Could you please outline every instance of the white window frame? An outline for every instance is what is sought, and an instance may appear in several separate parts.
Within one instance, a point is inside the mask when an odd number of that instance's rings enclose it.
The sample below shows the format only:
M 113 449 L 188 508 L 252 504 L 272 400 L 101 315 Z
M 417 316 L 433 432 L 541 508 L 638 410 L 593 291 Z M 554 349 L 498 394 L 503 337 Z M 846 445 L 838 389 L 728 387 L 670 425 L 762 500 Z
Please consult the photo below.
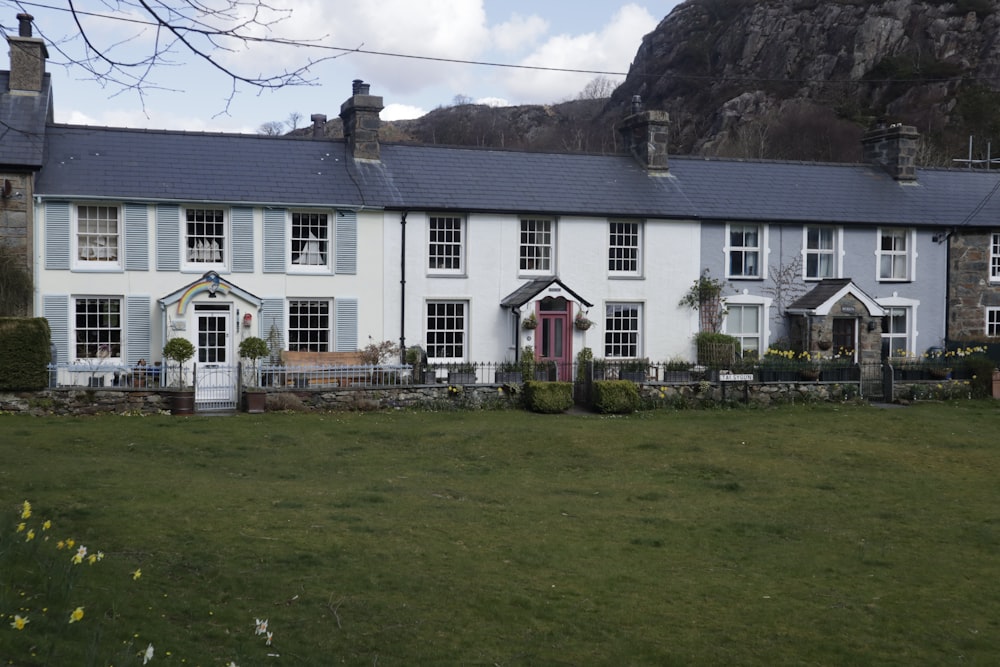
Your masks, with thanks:
M 644 224 L 640 221 L 611 219 L 608 225 L 608 271 L 610 277 L 638 277 L 643 275 L 643 254 Z M 635 243 L 626 243 L 622 241 L 633 238 Z M 622 226 L 633 228 L 625 230 L 615 228 Z M 631 265 L 631 268 L 619 268 L 623 265 Z
M 460 215 L 430 214 L 427 221 L 427 269 L 429 274 L 440 275 L 464 275 L 466 270 L 466 256 L 467 228 L 466 217 Z M 442 228 L 436 228 L 437 224 L 442 224 Z M 457 239 L 453 236 L 457 231 Z M 451 266 L 443 266 L 447 264 L 455 264 Z
M 317 210 L 293 210 L 288 213 L 288 232 L 287 253 L 288 273 L 327 274 L 332 273 L 333 241 L 334 234 L 333 217 L 329 211 Z M 310 222 L 302 222 L 301 217 L 312 217 L 325 218 L 325 238 L 315 239 L 311 233 L 312 228 L 318 230 L 324 226 L 321 221 L 314 225 Z M 299 238 L 296 232 L 297 227 L 310 230 L 310 238 Z M 322 261 L 315 263 L 313 255 L 318 254 L 325 255 Z M 309 244 L 319 244 L 314 246 Z
M 71 338 L 72 342 L 71 357 L 73 361 L 97 365 L 121 363 L 125 347 L 125 298 L 119 295 L 78 295 L 71 299 Z M 100 308 L 100 302 L 117 302 L 117 326 L 102 326 L 98 321 L 92 326 L 85 322 L 81 326 L 81 318 L 98 317 L 102 315 Z M 97 340 L 92 341 L 78 341 L 79 335 L 88 331 L 95 331 Z M 94 301 L 99 310 L 92 312 L 86 309 L 81 313 L 81 306 L 87 305 Z M 93 355 L 87 354 L 81 357 L 79 353 L 81 345 L 87 348 L 94 347 Z M 107 346 L 106 354 L 101 352 L 102 346 Z M 99 332 L 109 332 L 105 336 Z
M 990 282 L 1000 282 L 1000 231 L 993 231 L 990 236 L 990 271 L 989 278 Z
M 210 270 L 228 272 L 231 259 L 232 245 L 229 208 L 216 206 L 192 206 L 183 206 L 180 218 L 181 262 L 182 270 L 187 271 L 204 272 Z M 189 247 L 189 224 L 222 224 L 221 240 L 216 248 L 213 241 L 213 247 Z M 208 211 L 220 212 L 222 216 L 222 222 L 188 221 L 189 214 Z M 215 255 L 220 255 L 222 259 L 215 259 Z
M 334 308 L 333 299 L 327 298 L 305 297 L 289 297 L 286 302 L 286 332 L 287 350 L 292 351 L 307 351 L 328 352 L 333 350 L 335 333 L 334 324 Z M 296 326 L 298 318 L 319 319 L 326 318 L 325 326 L 320 322 L 303 326 Z M 304 313 L 298 312 L 303 306 L 314 306 L 320 309 L 325 307 L 325 313 L 318 309 L 316 313 Z M 304 340 L 298 340 L 303 332 L 306 336 Z M 320 339 L 324 334 L 326 338 L 325 345 Z M 317 340 L 310 340 L 311 334 L 316 336 Z
M 455 363 L 467 361 L 470 340 L 469 331 L 470 307 L 469 301 L 461 299 L 435 299 L 425 301 L 423 310 L 424 326 L 424 339 L 429 362 L 438 363 Z M 434 356 L 441 348 L 450 349 L 458 354 Z M 460 318 L 460 325 L 454 326 L 449 325 L 455 318 Z M 441 336 L 432 342 L 431 336 Z M 442 310 L 432 313 L 432 308 Z M 454 312 L 448 312 L 449 306 Z M 453 335 L 451 341 L 446 338 Z
M 518 227 L 518 259 L 519 275 L 555 275 L 556 257 L 557 224 L 555 218 L 539 216 L 520 216 Z M 538 238 L 541 234 L 546 240 L 540 242 Z M 539 229 L 538 226 L 543 225 L 547 226 L 546 230 Z M 526 228 L 533 224 L 535 228 Z
M 915 243 L 915 230 L 911 228 L 892 227 L 878 228 L 876 252 L 876 278 L 878 282 L 912 282 L 915 278 L 915 262 L 916 258 Z M 892 269 L 902 266 L 905 270 L 905 276 L 899 277 L 892 275 L 888 277 L 883 276 L 882 266 L 884 259 L 890 259 Z M 905 248 L 901 251 L 895 247 L 888 249 L 883 249 L 883 239 L 888 236 L 904 239 Z M 895 275 L 895 270 L 891 271 Z
M 907 319 L 907 331 L 905 336 L 906 350 L 908 352 L 918 353 L 918 343 L 917 316 L 920 300 L 894 296 L 876 299 L 876 303 L 888 312 L 892 309 L 900 309 L 905 310 Z M 882 337 L 883 339 L 888 337 L 883 330 Z M 894 338 L 899 338 L 901 336 L 889 335 Z
M 745 293 L 724 297 L 722 306 L 727 310 L 733 307 L 738 307 L 742 306 L 759 308 L 759 345 L 758 354 L 763 355 L 769 347 L 771 334 L 770 325 L 770 315 L 773 299 L 768 297 L 752 295 Z M 723 317 L 722 331 L 728 335 L 732 335 L 741 340 L 741 347 L 740 354 L 743 355 L 742 338 L 747 337 L 740 334 L 728 333 L 728 313 Z
M 118 204 L 96 203 L 77 203 L 72 206 L 72 248 L 73 268 L 78 270 L 99 271 L 121 271 L 124 265 L 123 259 L 124 245 L 124 223 L 122 207 Z M 100 211 L 115 211 L 116 232 L 103 234 L 101 229 L 90 229 L 90 223 L 81 223 L 81 209 Z M 93 243 L 86 246 L 95 255 L 109 255 L 113 247 L 115 259 L 111 260 L 97 256 L 90 258 L 81 258 L 81 251 L 84 247 L 81 236 L 86 234 L 92 237 Z M 108 238 L 114 235 L 114 245 L 109 245 Z M 100 225 L 100 215 L 95 222 Z
M 1000 307 L 987 307 L 985 309 L 984 332 L 987 337 L 1000 337 Z
M 603 352 L 605 358 L 614 359 L 635 359 L 643 357 L 644 338 L 643 334 L 644 322 L 644 306 L 643 302 L 625 301 L 610 301 L 605 303 L 604 332 Z M 636 313 L 634 317 L 624 312 L 635 308 Z M 634 327 L 619 326 L 627 323 L 634 320 Z M 629 335 L 634 338 L 628 340 Z
M 803 279 L 807 281 L 813 281 L 832 278 L 840 278 L 842 266 L 840 249 L 842 246 L 842 228 L 826 225 L 810 225 L 803 228 Z M 810 247 L 810 233 L 814 231 L 820 233 L 829 233 L 831 237 L 831 247 L 827 248 L 817 247 Z M 830 275 L 821 275 L 818 269 L 824 257 L 828 257 L 830 264 Z M 816 270 L 810 274 L 810 261 L 813 257 L 816 261 Z
M 726 278 L 733 280 L 764 280 L 767 276 L 767 247 L 768 225 L 761 223 L 727 223 L 725 231 L 725 243 L 724 250 Z M 735 245 L 731 243 L 733 232 L 738 228 L 750 228 L 754 226 L 757 230 L 757 245 Z M 743 256 L 742 264 L 744 268 L 743 273 L 732 273 L 732 259 L 735 252 Z M 745 269 L 747 264 L 746 257 L 752 253 L 756 253 L 757 261 L 757 271 L 753 274 L 747 273 Z

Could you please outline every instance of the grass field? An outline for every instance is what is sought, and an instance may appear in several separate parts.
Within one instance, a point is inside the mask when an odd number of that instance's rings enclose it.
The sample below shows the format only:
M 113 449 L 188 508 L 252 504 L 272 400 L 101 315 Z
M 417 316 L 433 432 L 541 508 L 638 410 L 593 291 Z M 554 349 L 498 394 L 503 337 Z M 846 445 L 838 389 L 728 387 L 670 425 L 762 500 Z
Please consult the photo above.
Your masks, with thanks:
M 0 665 L 139 665 L 149 643 L 155 648 L 151 665 L 791 665 L 1000 665 L 1000 447 L 996 431 L 1000 402 L 965 402 L 890 409 L 829 405 L 760 410 L 661 411 L 624 418 L 496 412 L 243 415 L 207 418 L 136 417 L 62 418 L 0 417 Z M 80 544 L 105 556 L 99 563 L 70 563 Z M 268 619 L 272 645 L 254 631 L 256 619 Z M 31 517 L 20 519 L 24 499 L 31 502 Z M 67 622 L 78 606 L 85 617 Z

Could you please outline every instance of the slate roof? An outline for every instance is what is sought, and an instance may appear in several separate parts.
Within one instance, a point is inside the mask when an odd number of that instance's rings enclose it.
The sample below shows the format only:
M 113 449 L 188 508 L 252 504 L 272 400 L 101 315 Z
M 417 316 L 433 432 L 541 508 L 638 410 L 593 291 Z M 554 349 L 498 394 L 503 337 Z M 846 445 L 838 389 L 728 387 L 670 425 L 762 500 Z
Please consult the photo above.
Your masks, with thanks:
M 917 169 L 917 182 L 898 183 L 878 167 L 867 165 L 671 157 L 668 174 L 649 174 L 629 156 L 541 153 L 458 147 L 382 144 L 380 162 L 350 160 L 342 140 L 49 125 L 44 166 L 36 183 L 36 193 L 46 196 L 360 207 L 476 212 L 497 212 L 683 219 L 952 227 L 964 225 L 994 226 L 1000 218 L 1000 198 L 992 195 L 1000 186 L 1000 172 L 959 169 Z
M 850 293 L 865 305 L 871 316 L 882 316 L 885 312 L 872 297 L 862 290 L 848 278 L 844 279 L 825 279 L 821 281 L 810 291 L 788 306 L 787 312 L 797 314 L 826 314 L 834 304 L 833 300 L 837 299 L 839 295 Z
M 345 165 L 344 142 L 254 135 L 138 130 L 112 128 L 53 125 L 48 128 L 45 164 L 36 181 L 36 194 L 66 197 L 247 203 L 296 205 L 361 206 L 365 202 Z
M 9 71 L 0 71 L 0 112 L 0 167 L 19 169 L 37 170 L 43 163 L 43 154 L 47 115 L 51 107 L 51 97 L 50 76 L 46 74 L 43 80 L 43 89 L 38 95 L 22 94 L 14 95 L 6 92 L 9 88 Z

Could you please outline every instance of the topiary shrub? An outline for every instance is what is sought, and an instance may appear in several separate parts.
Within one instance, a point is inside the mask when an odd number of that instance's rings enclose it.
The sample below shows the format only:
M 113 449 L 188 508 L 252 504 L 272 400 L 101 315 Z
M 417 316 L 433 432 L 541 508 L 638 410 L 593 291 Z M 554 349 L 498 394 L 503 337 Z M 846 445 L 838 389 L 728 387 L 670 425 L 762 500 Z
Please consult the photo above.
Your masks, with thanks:
M 528 381 L 524 383 L 525 404 L 528 409 L 534 412 L 549 414 L 555 414 L 564 412 L 574 405 L 572 383 L 566 382 Z
M 50 361 L 50 345 L 51 337 L 48 321 L 44 318 L 15 318 L 0 318 L 0 390 L 35 390 L 45 388 L 48 384 L 48 376 L 47 365 Z
M 628 414 L 636 411 L 641 403 L 637 385 L 631 381 L 623 380 L 603 380 L 593 382 L 593 407 L 595 411 L 604 414 Z

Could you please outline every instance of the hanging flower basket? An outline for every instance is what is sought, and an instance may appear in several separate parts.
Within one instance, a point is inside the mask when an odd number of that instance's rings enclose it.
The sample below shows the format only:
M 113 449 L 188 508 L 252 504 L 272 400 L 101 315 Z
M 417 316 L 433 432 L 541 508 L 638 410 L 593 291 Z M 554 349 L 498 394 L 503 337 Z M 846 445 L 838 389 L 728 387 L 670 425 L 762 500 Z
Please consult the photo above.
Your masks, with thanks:
M 576 316 L 574 320 L 574 325 L 577 330 L 584 331 L 588 330 L 594 323 L 581 313 Z
M 537 319 L 533 312 L 529 317 L 525 318 L 522 322 L 522 328 L 526 330 L 532 330 L 536 329 L 538 324 Z

